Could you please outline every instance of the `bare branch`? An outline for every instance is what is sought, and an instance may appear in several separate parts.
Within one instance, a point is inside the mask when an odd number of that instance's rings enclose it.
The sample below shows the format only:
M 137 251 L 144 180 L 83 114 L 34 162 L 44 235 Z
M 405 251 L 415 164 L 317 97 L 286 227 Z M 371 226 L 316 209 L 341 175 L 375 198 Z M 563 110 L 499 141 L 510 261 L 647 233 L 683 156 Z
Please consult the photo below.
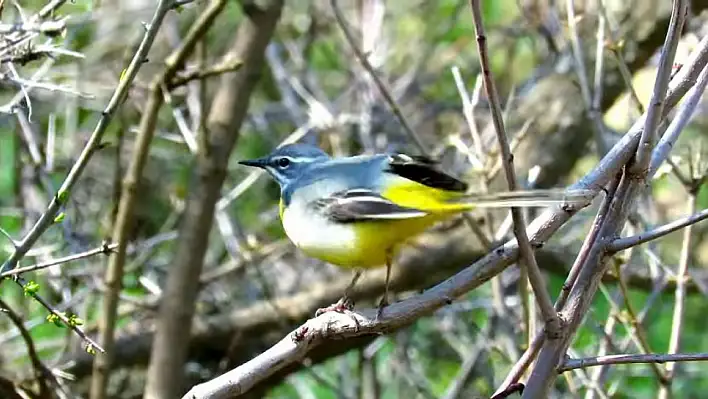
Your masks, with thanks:
M 646 232 L 633 236 L 622 238 L 618 238 L 608 245 L 607 250 L 610 252 L 618 252 L 662 237 L 666 235 L 704 220 L 708 217 L 708 208 L 692 215 L 679 219 Z
M 542 333 L 537 333 L 529 346 L 523 354 L 517 361 L 507 375 L 507 376 L 496 391 L 493 396 L 501 394 L 517 383 L 536 357 L 540 350 L 545 339 L 545 335 Z
M 242 66 L 242 61 L 238 59 L 226 59 L 218 64 L 203 68 L 197 69 L 177 75 L 168 85 L 168 89 L 173 89 L 186 84 L 194 80 L 201 80 L 220 75 L 221 74 L 238 70 Z
M 666 160 L 675 143 L 693 115 L 708 84 L 708 68 L 705 68 L 699 76 L 696 84 L 687 95 L 686 101 L 682 103 L 679 110 L 666 131 L 657 144 L 652 154 L 649 166 L 649 177 L 652 178 L 662 163 Z
M 681 338 L 684 320 L 686 289 L 686 283 L 688 279 L 688 267 L 691 255 L 692 241 L 692 225 L 688 225 L 684 231 L 677 273 L 677 282 L 675 292 L 675 296 L 673 316 L 670 339 L 669 340 L 668 354 L 675 354 L 680 351 Z M 665 398 L 670 397 L 670 390 L 675 370 L 675 363 L 666 364 L 666 383 L 660 387 L 659 398 Z M 695 213 L 697 205 L 697 199 L 695 193 L 691 193 L 688 202 L 688 208 L 690 213 Z
M 625 171 L 609 210 L 608 216 L 600 231 L 601 240 L 590 248 L 588 257 L 568 297 L 568 303 L 560 313 L 566 324 L 561 339 L 545 342 L 528 383 L 522 398 L 546 397 L 556 376 L 556 366 L 567 349 L 571 339 L 588 309 L 607 266 L 608 257 L 605 247 L 609 240 L 618 235 L 625 223 L 630 208 L 646 178 L 649 162 L 648 152 L 644 165 Z M 646 129 L 651 129 L 653 134 L 664 111 L 664 91 L 659 87 L 654 90 L 659 101 L 654 101 L 648 116 L 641 118 L 635 125 L 641 122 L 647 125 L 641 137 L 647 140 Z M 638 148 L 637 153 L 638 158 L 642 151 L 651 150 L 651 142 L 645 142 L 646 149 Z M 601 166 L 624 140 L 621 140 L 600 163 Z M 672 21 L 685 17 L 672 13 Z M 657 87 L 662 85 L 661 73 L 657 79 Z M 666 104 L 672 103 L 670 91 Z M 698 65 L 694 64 L 692 74 L 698 69 Z M 665 53 L 674 51 L 665 47 Z M 676 30 L 676 22 L 670 25 Z M 697 56 L 692 61 L 696 61 L 701 57 Z M 703 53 L 705 46 L 698 52 Z M 623 138 L 634 135 L 630 133 Z M 631 159 L 626 157 L 625 163 Z M 669 59 L 673 59 L 672 53 Z M 656 115 L 650 114 L 655 111 Z
M 187 197 L 172 268 L 169 273 L 160 306 L 160 311 L 148 368 L 145 397 L 177 397 L 184 387 L 174 383 L 183 376 L 184 364 L 187 359 L 189 336 L 182 333 L 191 325 L 200 288 L 199 279 L 209 245 L 209 232 L 213 225 L 215 210 L 227 172 L 229 157 L 239 137 L 242 125 L 247 116 L 248 107 L 264 66 L 265 50 L 274 33 L 283 8 L 283 0 L 274 0 L 258 4 L 246 3 L 243 7 L 244 15 L 233 43 L 229 51 L 233 58 L 242 60 L 243 65 L 238 71 L 222 75 L 220 88 L 213 99 L 205 128 L 208 136 L 204 141 L 207 145 L 198 149 L 195 165 L 196 173 L 192 193 Z M 203 16 L 212 16 L 224 9 L 229 2 L 225 0 L 213 0 L 204 11 Z
M 685 0 L 674 0 L 673 3 L 670 23 L 661 54 L 656 78 L 641 138 L 636 152 L 636 162 L 633 168 L 634 173 L 642 175 L 646 174 L 649 166 L 651 153 L 656 134 L 665 104 L 665 97 L 671 77 L 676 50 L 687 14 L 689 2 Z
M 609 355 L 579 359 L 567 359 L 558 369 L 559 373 L 574 369 L 616 364 L 656 363 L 679 362 L 704 361 L 708 361 L 708 353 L 696 353 L 694 354 L 631 354 Z
M 69 18 L 63 18 L 59 20 L 36 22 L 38 21 L 16 24 L 0 24 L 0 34 L 35 32 L 40 32 L 46 34 L 59 34 L 66 26 L 66 20 Z
M 491 104 L 492 119 L 499 145 L 509 191 L 515 191 L 517 187 L 517 179 L 513 164 L 513 158 L 506 135 L 500 103 L 491 72 L 485 34 L 482 18 L 480 0 L 470 0 L 474 24 L 477 37 L 477 45 L 484 84 L 488 98 Z M 511 211 L 514 226 L 513 230 L 518 242 L 522 261 L 528 271 L 528 276 L 545 322 L 546 333 L 551 337 L 557 336 L 560 332 L 561 325 L 539 269 L 526 232 L 524 216 L 520 208 L 512 207 Z
M 117 248 L 117 244 L 112 244 L 104 243 L 101 247 L 75 254 L 28 266 L 22 267 L 18 267 L 12 270 L 1 273 L 0 278 L 2 278 L 20 275 L 27 272 L 34 271 L 82 259 L 100 254 L 109 254 Z

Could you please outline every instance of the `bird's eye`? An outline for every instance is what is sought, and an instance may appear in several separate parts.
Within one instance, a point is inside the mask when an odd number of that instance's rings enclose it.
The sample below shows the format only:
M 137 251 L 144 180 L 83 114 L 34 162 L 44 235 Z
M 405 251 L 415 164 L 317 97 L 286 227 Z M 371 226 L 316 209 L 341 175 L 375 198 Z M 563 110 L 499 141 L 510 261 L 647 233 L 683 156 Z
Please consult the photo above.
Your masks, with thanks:
M 287 168 L 290 164 L 290 160 L 287 158 L 281 158 L 277 160 L 277 165 L 281 168 Z

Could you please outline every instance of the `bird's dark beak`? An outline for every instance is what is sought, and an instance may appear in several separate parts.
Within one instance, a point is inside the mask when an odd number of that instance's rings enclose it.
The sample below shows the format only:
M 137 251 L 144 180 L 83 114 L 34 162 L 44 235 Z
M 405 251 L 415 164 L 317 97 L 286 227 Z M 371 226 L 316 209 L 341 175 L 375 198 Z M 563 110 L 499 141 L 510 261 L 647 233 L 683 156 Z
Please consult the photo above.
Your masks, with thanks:
M 267 163 L 267 159 L 265 158 L 257 158 L 259 159 L 247 160 L 240 161 L 237 163 L 244 165 L 254 167 L 264 168 L 265 167 Z

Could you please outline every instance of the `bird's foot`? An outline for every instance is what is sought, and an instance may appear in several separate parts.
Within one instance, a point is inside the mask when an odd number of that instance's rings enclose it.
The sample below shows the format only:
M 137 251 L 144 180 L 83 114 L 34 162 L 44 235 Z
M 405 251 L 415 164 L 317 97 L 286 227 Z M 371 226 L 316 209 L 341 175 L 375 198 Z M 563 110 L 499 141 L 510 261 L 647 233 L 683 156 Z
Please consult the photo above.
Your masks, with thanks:
M 347 296 L 343 296 L 337 303 L 323 308 L 318 308 L 315 314 L 316 317 L 328 312 L 335 311 L 333 312 L 344 313 L 351 311 L 353 308 L 353 303 Z
M 380 318 L 383 313 L 384 308 L 389 305 L 388 301 L 387 296 L 383 296 L 385 297 L 382 297 L 379 303 L 379 304 L 376 317 L 377 321 Z
M 360 329 L 360 325 L 359 321 L 356 316 L 352 311 L 353 307 L 353 302 L 346 296 L 344 296 L 336 303 L 327 307 L 318 309 L 315 314 L 316 317 L 328 312 L 334 312 L 341 313 L 348 316 L 353 320 L 355 326 L 355 330 L 357 333 Z

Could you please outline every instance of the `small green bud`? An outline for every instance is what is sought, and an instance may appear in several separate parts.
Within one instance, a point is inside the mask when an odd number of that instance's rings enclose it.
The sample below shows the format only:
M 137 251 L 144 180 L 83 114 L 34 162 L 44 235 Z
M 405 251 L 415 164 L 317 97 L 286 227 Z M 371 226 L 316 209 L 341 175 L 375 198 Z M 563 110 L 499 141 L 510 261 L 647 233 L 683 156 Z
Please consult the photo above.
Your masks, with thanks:
M 46 318 L 47 321 L 54 324 L 58 327 L 64 327 L 64 325 L 61 320 L 59 316 L 53 313 L 50 313 Z
M 84 321 L 75 314 L 70 314 L 68 317 L 69 322 L 70 326 L 79 326 L 84 324 Z
M 61 223 L 65 218 L 65 214 L 64 212 L 60 212 L 54 219 L 54 223 Z
M 69 193 L 67 190 L 62 190 L 57 193 L 57 199 L 60 204 L 62 204 L 66 203 L 67 199 L 68 199 Z
M 85 348 L 86 352 L 91 355 L 95 355 L 96 353 L 95 347 L 91 344 L 87 344 Z
M 38 292 L 40 288 L 39 284 L 32 280 L 28 281 L 23 287 L 23 289 L 25 296 L 33 296 Z

